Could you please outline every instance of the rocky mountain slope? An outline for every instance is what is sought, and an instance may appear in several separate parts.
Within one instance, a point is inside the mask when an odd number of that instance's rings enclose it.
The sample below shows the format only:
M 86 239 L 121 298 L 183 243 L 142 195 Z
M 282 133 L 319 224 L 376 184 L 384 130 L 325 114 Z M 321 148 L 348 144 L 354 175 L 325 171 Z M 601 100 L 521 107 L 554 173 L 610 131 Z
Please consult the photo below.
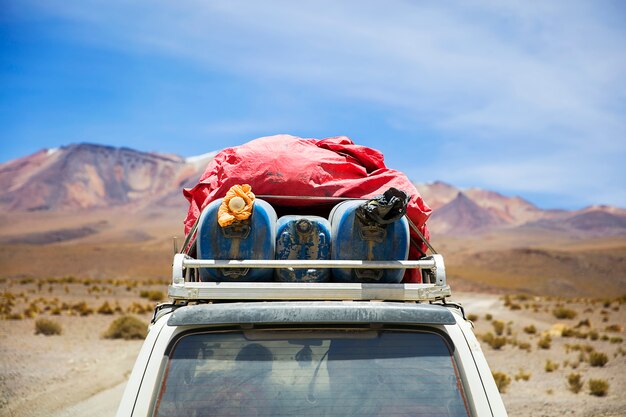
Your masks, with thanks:
M 211 153 L 188 159 L 175 155 L 142 152 L 130 149 L 90 144 L 75 144 L 52 150 L 45 150 L 0 165 L 0 209 L 6 212 L 65 212 L 104 209 L 131 208 L 135 210 L 158 207 L 183 211 L 187 204 L 182 196 L 182 188 L 193 186 L 215 153 Z M 595 206 L 576 211 L 554 210 L 543 210 L 520 197 L 508 197 L 492 191 L 475 188 L 463 189 L 441 182 L 415 184 L 434 211 L 428 224 L 434 233 L 450 235 L 465 235 L 517 227 L 565 231 L 598 235 L 626 234 L 626 210 L 607 206 Z
M 211 156 L 189 162 L 179 156 L 141 152 L 130 149 L 88 144 L 76 144 L 53 150 L 43 150 L 34 154 L 0 165 L 0 207 L 8 211 L 52 211 L 116 207 L 134 204 L 143 205 L 166 198 L 173 192 L 180 196 L 181 187 L 193 185 Z
M 462 190 L 454 186 L 441 182 L 425 184 L 416 184 L 417 188 L 434 211 L 429 221 L 429 226 L 434 233 L 450 235 L 462 235 L 482 233 L 500 229 L 542 229 L 593 236 L 621 235 L 626 234 L 626 209 L 608 206 L 593 206 L 574 211 L 560 210 L 543 210 L 520 197 L 507 197 L 496 192 L 474 188 Z

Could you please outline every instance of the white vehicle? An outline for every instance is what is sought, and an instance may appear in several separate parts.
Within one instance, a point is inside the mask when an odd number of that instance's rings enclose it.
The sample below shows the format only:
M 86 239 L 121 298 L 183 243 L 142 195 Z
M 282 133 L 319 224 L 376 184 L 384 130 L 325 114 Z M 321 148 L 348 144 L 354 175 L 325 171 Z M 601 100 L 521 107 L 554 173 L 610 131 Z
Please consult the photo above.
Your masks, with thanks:
M 157 307 L 151 328 L 136 362 L 117 413 L 117 417 L 282 416 L 506 416 L 506 411 L 490 370 L 469 322 L 460 305 L 446 303 L 451 288 L 446 284 L 443 257 L 436 255 L 414 261 L 232 261 L 196 260 L 185 254 L 175 254 L 172 281 L 168 294 L 175 302 Z M 421 284 L 193 282 L 193 271 L 198 268 L 243 268 L 302 268 L 325 267 L 376 268 L 420 268 L 431 282 Z

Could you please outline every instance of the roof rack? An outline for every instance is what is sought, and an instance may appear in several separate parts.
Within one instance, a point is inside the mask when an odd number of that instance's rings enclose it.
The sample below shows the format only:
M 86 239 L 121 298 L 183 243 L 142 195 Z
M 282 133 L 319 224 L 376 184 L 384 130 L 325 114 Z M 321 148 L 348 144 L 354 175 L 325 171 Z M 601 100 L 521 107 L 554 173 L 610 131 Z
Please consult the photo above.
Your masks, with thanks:
M 441 300 L 451 295 L 450 287 L 446 283 L 445 267 L 443 257 L 437 254 L 417 260 L 368 261 L 356 260 L 317 260 L 313 261 L 291 260 L 217 260 L 195 259 L 186 254 L 179 253 L 174 256 L 172 283 L 169 287 L 168 295 L 175 300 L 218 301 L 253 300 L 258 301 L 281 300 L 375 300 L 402 301 L 432 301 Z M 190 271 L 199 268 L 346 268 L 369 269 L 414 269 L 427 270 L 430 283 L 416 284 L 342 283 L 337 282 L 317 283 L 277 282 L 197 282 Z

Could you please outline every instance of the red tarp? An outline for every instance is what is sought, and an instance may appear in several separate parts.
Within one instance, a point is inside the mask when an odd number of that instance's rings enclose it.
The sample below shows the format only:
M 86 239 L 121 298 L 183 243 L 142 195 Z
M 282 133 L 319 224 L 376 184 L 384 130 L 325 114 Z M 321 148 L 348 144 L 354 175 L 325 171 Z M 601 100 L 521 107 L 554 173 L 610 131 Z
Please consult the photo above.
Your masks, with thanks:
M 255 195 L 370 198 L 381 194 L 391 187 L 399 189 L 411 196 L 407 209 L 407 216 L 420 230 L 428 240 L 429 234 L 425 223 L 432 211 L 426 204 L 411 181 L 402 173 L 385 167 L 383 153 L 367 147 L 356 145 L 347 137 L 326 138 L 321 140 L 300 138 L 288 135 L 278 135 L 257 139 L 240 146 L 225 149 L 218 153 L 208 165 L 198 184 L 190 189 L 184 189 L 184 194 L 191 204 L 185 222 L 185 234 L 189 232 L 204 207 L 214 200 L 223 197 L 231 186 L 238 184 L 250 184 Z M 408 270 L 403 282 L 422 282 L 418 270 Z M 286 200 L 269 201 L 272 205 L 293 206 L 302 205 L 302 201 Z M 421 255 L 412 244 L 408 259 L 418 259 Z M 426 246 L 412 229 L 411 236 L 426 252 Z

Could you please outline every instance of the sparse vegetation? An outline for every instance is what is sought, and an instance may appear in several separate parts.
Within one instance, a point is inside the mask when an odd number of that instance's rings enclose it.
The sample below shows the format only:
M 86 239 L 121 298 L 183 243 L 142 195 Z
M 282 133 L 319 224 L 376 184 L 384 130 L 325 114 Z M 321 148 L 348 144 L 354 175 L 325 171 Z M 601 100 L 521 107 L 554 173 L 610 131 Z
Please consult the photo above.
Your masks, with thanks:
M 552 340 L 550 336 L 547 334 L 543 336 L 538 340 L 537 344 L 539 348 L 547 350 L 551 348 L 551 344 Z
M 479 318 L 479 316 L 475 314 L 468 314 L 467 317 L 468 320 L 474 322 L 476 322 Z
M 511 382 L 511 378 L 506 374 L 501 372 L 492 372 L 494 379 L 500 393 L 504 393 Z
M 531 324 L 532 325 L 525 326 L 523 329 L 524 332 L 528 334 L 536 334 L 537 330 L 535 326 Z
M 497 320 L 492 321 L 492 323 L 494 330 L 495 334 L 498 336 L 502 336 L 505 328 L 505 324 L 503 321 Z
M 110 315 L 114 314 L 115 311 L 114 310 L 106 300 L 98 309 L 97 312 L 100 314 L 106 315 Z
M 549 373 L 554 371 L 558 369 L 559 368 L 559 364 L 551 361 L 549 358 L 546 362 L 544 367 L 545 371 Z
M 82 301 L 75 304 L 71 307 L 72 312 L 81 316 L 88 316 L 94 313 L 93 309 L 89 307 L 85 301 Z
M 154 306 L 149 304 L 147 305 L 136 302 L 133 302 L 127 309 L 127 313 L 136 314 L 143 314 L 151 312 L 154 310 Z
M 147 325 L 135 316 L 125 315 L 113 321 L 106 332 L 103 335 L 104 338 L 113 339 L 122 339 L 126 340 L 137 339 L 144 339 L 147 334 Z
M 42 334 L 47 336 L 54 335 L 58 335 L 62 334 L 62 329 L 61 325 L 57 322 L 46 318 L 40 318 L 35 321 L 35 334 Z
M 578 313 L 574 310 L 560 306 L 554 309 L 552 313 L 558 319 L 572 319 L 576 317 Z
M 608 361 L 608 357 L 605 353 L 597 352 L 594 351 L 589 353 L 588 361 L 589 363 L 592 367 L 603 367 Z
M 527 381 L 530 379 L 531 375 L 530 373 L 526 372 L 522 369 L 519 369 L 518 373 L 514 376 L 515 381 L 517 381 L 522 380 Z
M 582 320 L 575 326 L 575 328 L 579 328 L 584 326 L 587 327 L 591 327 L 591 324 L 589 318 Z
M 151 290 L 147 291 L 142 291 L 140 292 L 140 296 L 147 299 L 151 301 L 158 302 L 164 300 L 165 296 L 163 292 L 162 291 L 154 290 Z
M 610 332 L 615 332 L 620 333 L 624 331 L 623 326 L 616 324 L 611 324 L 613 325 L 606 326 L 605 331 Z
M 590 379 L 588 383 L 590 394 L 596 396 L 602 397 L 607 395 L 609 387 L 608 381 L 601 379 Z
M 580 374 L 578 373 L 571 373 L 568 377 L 568 388 L 571 392 L 575 393 L 579 393 L 582 390 L 583 386 L 583 382 Z
M 507 341 L 506 337 L 502 336 L 494 336 L 493 333 L 489 332 L 481 336 L 482 341 L 486 343 L 491 347 L 496 350 L 498 350 L 502 347 L 506 345 Z

